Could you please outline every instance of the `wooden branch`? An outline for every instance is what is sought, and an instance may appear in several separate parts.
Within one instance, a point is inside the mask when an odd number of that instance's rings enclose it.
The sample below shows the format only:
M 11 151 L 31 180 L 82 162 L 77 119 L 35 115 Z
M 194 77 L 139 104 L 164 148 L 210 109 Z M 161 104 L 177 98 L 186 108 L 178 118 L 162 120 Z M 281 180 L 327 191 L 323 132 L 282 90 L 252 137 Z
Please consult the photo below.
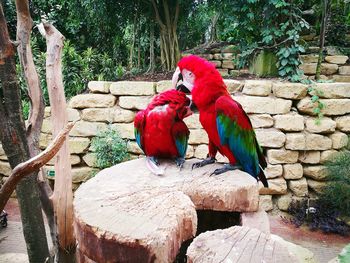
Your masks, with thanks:
M 68 143 L 64 142 L 59 152 L 55 161 L 55 183 L 54 192 L 52 197 L 58 233 L 58 242 L 61 250 L 68 254 L 72 252 L 72 249 L 75 249 L 75 240 L 73 228 L 73 203 L 72 180 L 70 157 L 70 153 L 68 147 Z M 46 73 L 47 83 L 51 108 L 51 118 L 53 129 L 53 135 L 56 135 L 68 121 L 66 100 L 64 93 L 61 58 L 64 37 L 54 26 L 49 23 L 43 23 L 43 27 L 47 44 Z
M 38 155 L 25 162 L 18 164 L 13 170 L 11 174 L 4 184 L 0 190 L 0 211 L 2 211 L 4 207 L 18 183 L 23 177 L 32 173 L 33 172 L 38 170 L 54 157 L 59 150 L 66 139 L 67 135 L 74 125 L 76 123 L 69 123 L 55 138 L 45 150 Z
M 155 13 L 155 17 L 159 25 L 162 30 L 165 30 L 165 26 L 160 17 L 157 5 L 156 4 L 155 0 L 151 0 L 152 5 Z

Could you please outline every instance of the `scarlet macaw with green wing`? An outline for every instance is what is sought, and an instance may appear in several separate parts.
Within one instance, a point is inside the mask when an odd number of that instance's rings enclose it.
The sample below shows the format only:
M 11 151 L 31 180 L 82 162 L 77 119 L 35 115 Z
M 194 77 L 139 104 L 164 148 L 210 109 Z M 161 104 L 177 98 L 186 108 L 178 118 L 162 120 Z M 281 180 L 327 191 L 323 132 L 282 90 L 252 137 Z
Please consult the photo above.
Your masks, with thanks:
M 264 186 L 268 188 L 268 183 L 264 174 L 263 170 L 267 165 L 265 158 L 257 141 L 256 136 L 249 118 L 246 113 L 238 102 L 232 99 L 220 74 L 213 64 L 195 55 L 183 57 L 179 62 L 173 77 L 173 86 L 176 86 L 176 81 L 181 77 L 183 81 L 182 84 L 191 92 L 193 103 L 198 107 L 200 121 L 209 138 L 209 150 L 208 157 L 204 160 L 193 165 L 193 169 L 199 167 L 215 162 L 215 157 L 218 151 L 229 159 L 229 163 L 222 168 L 216 169 L 212 174 L 220 174 L 232 170 L 240 168 L 258 180 L 259 178 Z
M 185 93 L 173 89 L 161 93 L 154 97 L 153 99 L 146 109 L 137 113 L 134 120 L 134 130 L 136 141 L 147 157 L 147 166 L 154 174 L 161 175 L 164 171 L 159 168 L 159 163 L 158 158 L 174 158 L 177 165 L 181 168 L 184 162 L 188 143 L 188 140 L 190 132 L 183 120 L 186 117 L 192 114 L 192 113 L 189 107 L 190 103 L 190 99 L 186 97 Z

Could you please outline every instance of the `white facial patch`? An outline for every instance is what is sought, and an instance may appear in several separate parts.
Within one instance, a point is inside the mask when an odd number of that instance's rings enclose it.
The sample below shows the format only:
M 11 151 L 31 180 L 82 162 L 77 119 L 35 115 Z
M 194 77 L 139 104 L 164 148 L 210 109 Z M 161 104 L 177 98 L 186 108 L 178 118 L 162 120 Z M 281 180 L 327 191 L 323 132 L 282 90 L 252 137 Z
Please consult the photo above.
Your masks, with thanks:
M 186 69 L 183 69 L 182 72 L 183 79 L 183 83 L 182 84 L 186 87 L 191 91 L 192 91 L 194 84 L 195 79 L 195 75 L 190 71 Z
M 157 106 L 151 110 L 148 114 L 148 116 L 154 113 L 158 113 L 156 114 L 162 113 L 166 113 L 167 111 L 167 109 L 169 105 L 168 104 L 164 104 L 166 105 Z

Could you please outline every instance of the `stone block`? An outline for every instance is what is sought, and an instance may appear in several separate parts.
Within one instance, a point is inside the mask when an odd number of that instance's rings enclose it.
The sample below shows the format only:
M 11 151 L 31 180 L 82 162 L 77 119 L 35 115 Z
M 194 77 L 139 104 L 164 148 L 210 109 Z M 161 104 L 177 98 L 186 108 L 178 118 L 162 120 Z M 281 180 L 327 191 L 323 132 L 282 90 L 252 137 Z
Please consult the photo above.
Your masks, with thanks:
M 212 61 L 208 61 L 212 64 L 217 68 L 221 68 L 222 64 L 222 61 L 220 60 L 210 60 Z
M 322 151 L 320 157 L 320 163 L 323 164 L 333 159 L 338 152 L 337 150 L 325 150 L 327 151 Z
M 87 137 L 92 136 L 96 136 L 96 135 L 99 131 L 103 131 L 107 129 L 108 125 L 105 123 L 95 122 L 79 121 L 77 122 L 76 122 L 74 126 L 70 132 L 70 136 Z
M 323 189 L 326 185 L 326 182 L 322 182 L 313 180 L 311 179 L 307 179 L 307 181 L 308 187 L 314 191 L 318 194 L 322 193 Z
M 350 113 L 350 99 L 321 99 L 320 101 L 324 103 L 325 107 L 325 108 L 321 110 L 321 114 L 322 113 L 327 116 L 339 115 L 343 115 L 349 113 Z M 302 99 L 297 105 L 298 110 L 301 112 L 312 115 L 316 115 L 313 110 L 316 108 L 316 104 L 313 103 L 309 97 L 305 97 L 307 98 Z
M 128 151 L 129 153 L 138 154 L 138 155 L 140 154 L 144 154 L 142 150 L 139 146 L 135 141 L 129 141 L 127 144 Z
M 259 80 L 246 80 L 244 85 L 243 92 L 244 94 L 256 96 L 267 96 L 271 93 L 272 83 L 271 81 Z
M 41 132 L 44 133 L 50 133 L 51 135 L 52 131 L 52 125 L 51 118 L 46 118 L 48 119 L 44 119 L 42 123 Z
M 12 170 L 9 163 L 8 162 L 0 161 L 0 174 L 1 174 L 5 176 L 9 176 L 11 174 Z
M 327 178 L 327 171 L 325 166 L 319 165 L 315 165 L 317 166 L 305 166 L 303 167 L 304 173 L 303 171 L 304 176 L 318 181 L 325 181 Z
M 168 90 L 172 88 L 172 81 L 170 80 L 161 80 L 163 81 L 158 81 L 156 84 L 156 92 L 159 93 L 164 92 L 162 91 Z
M 262 195 L 266 195 L 285 194 L 287 191 L 287 184 L 284 178 L 283 177 L 280 177 L 271 179 L 268 180 L 269 188 L 264 188 L 261 182 L 259 182 L 259 194 Z
M 228 90 L 231 94 L 242 90 L 244 85 L 244 82 L 242 81 L 230 79 L 224 79 L 224 82 L 227 87 Z
M 306 55 L 302 55 L 300 56 L 301 60 L 304 64 L 307 63 L 317 63 L 318 61 L 318 55 L 314 54 L 308 54 Z
M 224 60 L 228 60 L 232 61 L 235 57 L 236 56 L 232 53 L 222 53 L 222 57 Z
M 302 84 L 298 83 L 284 82 L 274 82 L 272 85 L 273 94 L 277 97 L 289 99 L 297 99 L 297 100 L 301 99 L 305 97 L 307 93 L 307 85 Z
M 80 116 L 80 114 L 78 110 L 70 108 L 67 108 L 67 112 L 68 122 L 72 122 L 77 121 L 81 119 Z
M 190 129 L 190 134 L 188 143 L 191 144 L 203 144 L 203 143 L 207 144 L 208 142 L 208 136 L 204 129 Z
M 307 133 L 305 134 L 306 146 L 305 150 L 327 150 L 332 148 L 332 140 L 329 138 L 325 136 L 317 134 L 313 134 Z
M 202 145 L 199 145 L 195 148 L 194 153 L 194 157 L 199 159 L 203 159 L 207 157 L 208 151 L 208 145 L 204 144 L 200 144 Z
M 83 109 L 82 112 L 82 120 L 92 122 L 105 122 L 110 123 L 113 121 L 114 115 L 114 109 L 112 108 L 90 108 L 88 109 Z
M 260 145 L 260 146 L 264 147 L 275 148 L 279 148 L 283 146 L 285 142 L 286 138 L 285 134 L 276 129 L 257 129 L 255 131 L 257 139 Z
M 334 64 L 345 64 L 348 59 L 348 56 L 342 56 L 338 55 L 336 56 L 326 56 L 325 59 L 326 62 Z
M 265 211 L 269 211 L 273 209 L 272 196 L 270 195 L 259 195 L 259 210 Z
M 296 163 L 298 159 L 298 155 L 299 155 L 298 151 L 293 151 L 282 149 L 270 149 L 268 150 L 267 151 L 267 157 L 270 164 L 275 164 L 292 163 Z
M 304 118 L 303 116 L 296 113 L 288 113 L 290 114 L 276 115 L 274 117 L 274 127 L 278 129 L 280 129 L 284 131 L 300 131 L 304 130 Z
M 282 165 L 278 164 L 276 165 L 272 165 L 268 164 L 264 171 L 266 178 L 269 179 L 278 177 L 282 176 L 283 172 L 283 168 Z
M 193 158 L 194 156 L 194 147 L 190 145 L 189 146 L 188 144 L 186 153 L 185 157 L 186 159 Z
M 137 96 L 141 96 L 154 95 L 155 93 L 155 88 L 156 84 L 154 82 L 140 81 L 119 81 L 117 82 L 113 82 L 110 87 L 110 93 L 114 95 L 121 96 L 130 95 Z
M 224 69 L 220 68 L 218 69 L 216 70 L 218 70 L 222 77 L 226 77 L 229 76 L 229 72 L 228 69 Z
M 110 85 L 111 87 L 112 82 L 106 81 L 90 81 L 88 84 L 88 89 L 93 93 L 109 93 Z
M 323 133 L 321 134 L 331 133 L 335 131 L 336 126 L 336 122 L 329 118 L 326 117 L 322 118 L 318 123 L 316 118 L 314 118 L 308 117 L 310 118 L 306 118 L 305 125 L 306 125 L 305 130 L 312 133 Z
M 90 167 L 97 167 L 97 157 L 96 153 L 92 153 L 90 152 L 86 154 L 83 157 L 83 159 L 86 165 L 88 165 Z
M 89 138 L 79 137 L 70 137 L 68 142 L 70 154 L 80 154 L 86 151 L 88 148 L 90 144 L 90 140 Z
M 116 97 L 112 95 L 100 94 L 81 94 L 79 95 L 73 96 L 69 102 L 69 107 L 72 108 L 103 108 L 110 107 L 114 106 L 116 101 Z
M 121 108 L 115 108 L 113 113 L 114 115 L 114 117 L 113 122 L 117 122 L 126 123 L 133 122 L 134 120 L 135 114 L 136 113 L 130 110 L 126 110 Z
M 343 66 L 339 67 L 339 74 L 342 75 L 350 75 L 350 66 Z
M 271 76 L 278 76 L 278 70 L 276 64 L 278 60 L 276 54 L 270 51 L 262 51 L 256 56 L 255 56 L 250 64 L 250 69 L 249 67 L 250 72 L 260 77 Z
M 81 160 L 79 156 L 77 155 L 70 155 L 70 163 L 72 166 L 75 165 L 80 164 Z M 51 165 L 53 166 L 55 162 L 56 158 L 56 157 L 52 158 L 47 164 L 47 165 Z
M 323 98 L 333 99 L 340 98 L 350 98 L 350 83 L 338 83 L 334 82 L 336 83 L 317 83 L 315 88 L 318 90 L 317 95 Z M 315 92 L 311 92 L 312 96 Z
M 320 161 L 320 151 L 301 151 L 299 154 L 299 160 L 301 163 L 310 164 L 318 164 Z
M 301 164 L 300 163 L 297 163 L 293 164 L 287 164 L 283 165 L 283 177 L 286 179 L 293 179 L 291 180 L 299 179 L 303 177 L 303 168 Z
M 254 129 L 255 128 L 267 128 L 272 127 L 274 123 L 274 119 L 268 114 L 250 114 L 248 115 Z
M 246 96 L 233 96 L 233 98 L 241 104 L 244 110 L 248 113 L 256 113 L 279 114 L 284 114 L 290 112 L 290 110 L 292 105 L 292 101 L 278 98 L 268 97 Z M 350 109 L 350 104 L 349 107 Z
M 223 58 L 222 59 L 222 54 L 220 53 L 215 53 L 217 54 L 213 54 L 213 59 L 216 60 L 222 60 Z
M 44 112 L 44 118 L 46 118 L 51 116 L 51 108 L 52 107 L 49 106 L 45 107 Z
M 132 123 L 114 123 L 116 124 L 112 124 L 113 129 L 116 129 L 119 133 L 122 138 L 126 139 L 130 139 L 134 140 L 135 139 L 134 130 L 134 124 Z
M 285 194 L 277 197 L 277 207 L 282 211 L 288 211 L 288 209 L 292 201 L 292 194 L 290 193 L 286 194 Z
M 299 66 L 300 69 L 303 70 L 304 74 L 307 75 L 315 75 L 316 71 L 317 63 L 304 63 Z
M 304 134 L 302 133 L 287 133 L 286 136 L 286 141 L 285 148 L 289 150 L 305 150 L 306 148 L 306 139 Z
M 137 97 L 135 96 L 123 96 L 119 97 L 119 106 L 122 108 L 126 109 L 141 110 L 145 109 L 152 99 L 152 97 L 146 96 Z
M 45 133 L 41 133 L 39 139 L 39 148 L 41 149 L 45 149 L 52 140 L 52 135 L 50 134 Z
M 326 75 L 331 75 L 337 73 L 339 66 L 336 64 L 322 63 L 321 66 L 321 74 Z
M 222 54 L 223 53 L 232 53 L 236 54 L 238 50 L 237 46 L 233 45 L 229 45 L 224 47 L 221 49 Z
M 73 166 L 72 171 L 72 182 L 75 183 L 79 183 L 84 182 L 93 177 L 99 170 L 94 168 L 88 167 L 80 167 L 74 168 Z
M 233 61 L 231 60 L 223 60 L 222 63 L 222 68 L 230 69 L 234 69 L 235 67 L 235 65 Z
M 192 115 L 184 119 L 185 124 L 186 124 L 189 129 L 200 129 L 202 126 L 199 120 L 199 114 L 192 114 Z
M 304 197 L 308 195 L 308 186 L 306 178 L 302 178 L 298 180 L 292 180 L 288 181 L 288 188 L 297 196 Z
M 329 135 L 329 137 L 332 141 L 332 148 L 335 149 L 340 149 L 345 147 L 349 144 L 348 143 L 349 138 L 347 134 L 340 132 L 336 131 L 338 132 L 332 133 L 334 134 Z
M 343 132 L 350 132 L 350 115 L 345 115 L 347 116 L 343 116 L 335 118 L 336 124 L 336 128 Z
M 332 75 L 332 78 L 331 79 L 335 82 L 344 82 L 349 83 L 350 81 L 350 75 Z

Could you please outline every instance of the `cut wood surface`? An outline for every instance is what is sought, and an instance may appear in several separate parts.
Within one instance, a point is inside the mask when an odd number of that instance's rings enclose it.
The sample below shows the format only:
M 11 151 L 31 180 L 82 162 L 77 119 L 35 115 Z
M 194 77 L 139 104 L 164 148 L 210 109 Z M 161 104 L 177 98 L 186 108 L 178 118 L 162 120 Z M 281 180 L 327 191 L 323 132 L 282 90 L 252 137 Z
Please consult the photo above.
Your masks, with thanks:
M 289 263 L 300 262 L 294 253 L 288 250 L 288 248 L 282 241 L 272 238 L 268 235 L 254 228 L 250 228 L 242 226 L 235 226 L 222 230 L 208 231 L 197 236 L 190 245 L 187 251 L 187 262 L 193 263 L 198 262 L 216 263 L 221 262 L 244 263 L 262 263 L 260 262 L 271 263 L 287 262 Z
M 161 160 L 162 165 L 165 169 L 165 175 L 160 177 L 153 174 L 147 169 L 145 159 L 138 159 L 117 165 L 102 171 L 93 178 L 82 184 L 76 192 L 74 201 L 75 229 L 80 254 L 91 260 L 98 262 L 172 262 L 175 258 L 183 241 L 189 239 L 195 235 L 197 226 L 197 217 L 195 209 L 204 209 L 222 211 L 256 211 L 258 207 L 258 185 L 255 179 L 243 172 L 238 170 L 215 176 L 209 176 L 214 169 L 222 166 L 222 164 L 215 164 L 192 170 L 190 165 L 197 160 L 188 160 L 181 171 L 173 162 Z

